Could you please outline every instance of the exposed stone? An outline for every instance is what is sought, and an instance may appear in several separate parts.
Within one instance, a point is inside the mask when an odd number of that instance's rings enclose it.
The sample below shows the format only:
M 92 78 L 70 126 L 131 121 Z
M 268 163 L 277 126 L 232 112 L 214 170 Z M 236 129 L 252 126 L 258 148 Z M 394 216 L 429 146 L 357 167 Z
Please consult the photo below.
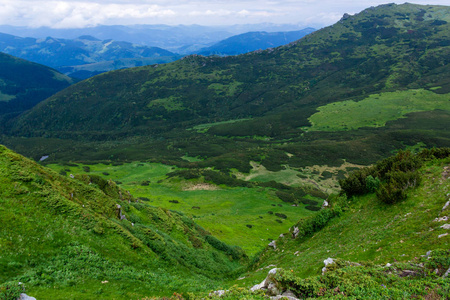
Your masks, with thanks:
M 292 235 L 294 239 L 297 238 L 297 237 L 299 233 L 299 228 L 298 227 L 294 227 Z
M 41 162 L 49 158 L 49 156 L 47 155 L 43 156 L 40 158 L 40 160 Z
M 272 297 L 270 297 L 270 299 L 275 300 L 283 299 L 294 300 L 299 300 L 293 292 L 289 290 L 288 290 L 283 293 L 283 294 Z
M 70 174 L 69 177 L 73 179 L 74 178 L 76 177 L 72 174 Z
M 330 258 L 326 258 L 328 259 L 324 260 L 325 267 L 322 268 L 322 275 L 324 275 L 327 270 L 327 266 L 334 263 L 335 262 L 334 259 Z
M 327 200 L 324 200 L 323 205 L 322 203 L 322 208 L 325 208 L 329 206 L 329 204 Z
M 445 278 L 449 276 L 450 274 L 450 267 L 443 276 L 443 278 Z
M 284 238 L 284 234 L 280 234 L 279 238 Z
M 267 245 L 274 248 L 275 251 L 276 249 L 276 241 L 274 240 Z
M 448 221 L 449 220 L 448 216 L 443 216 L 445 217 L 437 218 L 433 221 L 437 222 Z
M 36 298 L 29 296 L 24 293 L 23 293 L 19 295 L 21 296 L 20 297 L 19 300 L 36 300 Z
M 224 295 L 228 290 L 220 290 L 212 292 L 208 295 L 211 296 L 216 295 L 220 297 Z
M 393 265 L 389 263 L 388 263 L 384 266 L 387 267 L 391 267 Z
M 278 269 L 274 268 L 275 269 L 271 269 L 268 273 L 268 276 L 259 284 L 256 285 L 251 288 L 251 291 L 264 290 L 269 296 L 273 296 L 281 294 L 277 287 L 275 282 L 273 280 L 273 275 L 275 275 L 276 274 Z
M 450 205 L 450 199 L 444 206 L 442 209 L 442 211 L 446 210 Z
M 437 237 L 440 238 L 444 237 L 448 235 L 448 233 L 444 233 L 446 234 L 442 234 Z
M 440 226 L 440 228 L 444 229 L 448 229 L 446 230 L 450 229 L 450 224 L 447 224 Z

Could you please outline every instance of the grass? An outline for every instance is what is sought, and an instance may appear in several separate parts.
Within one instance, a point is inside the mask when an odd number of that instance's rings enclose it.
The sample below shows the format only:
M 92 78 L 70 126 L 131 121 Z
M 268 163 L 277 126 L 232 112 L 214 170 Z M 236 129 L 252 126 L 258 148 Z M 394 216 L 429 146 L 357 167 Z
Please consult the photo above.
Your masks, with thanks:
M 306 130 L 313 131 L 333 131 L 352 130 L 364 127 L 382 127 L 386 125 L 386 122 L 405 117 L 406 114 L 414 112 L 437 110 L 437 109 L 450 111 L 450 94 L 438 94 L 422 89 L 390 92 L 371 95 L 363 100 L 357 102 L 351 101 L 336 102 L 318 108 L 319 112 L 316 113 L 309 118 L 312 125 L 310 128 L 305 127 Z
M 424 179 L 423 184 L 416 189 L 408 192 L 408 197 L 405 201 L 392 205 L 383 204 L 372 194 L 347 200 L 347 207 L 339 218 L 332 219 L 326 227 L 311 236 L 300 239 L 292 239 L 289 234 L 277 240 L 277 250 L 268 248 L 261 254 L 260 259 L 246 275 L 246 279 L 235 282 L 240 286 L 249 286 L 260 282 L 267 274 L 267 266 L 272 265 L 293 271 L 296 276 L 304 278 L 320 274 L 324 259 L 330 257 L 350 261 L 384 265 L 388 263 L 412 261 L 429 251 L 440 248 L 448 250 L 450 243 L 449 236 L 437 237 L 447 231 L 440 228 L 445 222 L 434 222 L 435 218 L 445 216 L 447 212 L 441 212 L 444 205 L 449 199 L 450 186 L 447 175 L 443 175 L 444 167 L 449 166 L 450 158 L 444 160 L 429 162 L 420 172 Z
M 89 174 L 96 174 L 108 179 L 115 180 L 123 188 L 136 197 L 140 197 L 153 206 L 179 211 L 192 218 L 197 223 L 228 244 L 241 247 L 250 256 L 254 255 L 269 243 L 269 239 L 276 239 L 280 232 L 287 231 L 299 218 L 313 214 L 302 206 L 295 207 L 281 201 L 272 189 L 264 188 L 234 188 L 205 183 L 203 179 L 189 180 L 184 180 L 177 178 L 167 179 L 166 174 L 176 169 L 163 164 L 134 162 L 117 166 L 101 164 L 69 166 L 55 165 L 48 166 L 57 171 L 65 170 L 67 175 L 86 173 L 85 167 L 89 167 Z M 276 217 L 274 213 L 282 213 L 288 216 L 287 220 L 282 220 Z M 269 210 L 274 214 L 268 214 Z M 280 224 L 277 219 L 283 221 Z M 247 225 L 251 225 L 250 229 Z
M 93 175 L 80 175 L 74 172 L 62 176 L 0 146 L 0 229 L 0 286 L 6 282 L 24 282 L 28 293 L 38 298 L 67 299 L 135 299 L 151 295 L 164 296 L 177 292 L 195 292 L 214 288 L 239 269 L 247 259 L 239 249 L 213 239 L 220 249 L 208 241 L 208 233 L 192 221 L 181 214 L 140 202 L 112 182 Z M 118 219 L 117 204 L 121 205 L 121 212 L 127 219 Z

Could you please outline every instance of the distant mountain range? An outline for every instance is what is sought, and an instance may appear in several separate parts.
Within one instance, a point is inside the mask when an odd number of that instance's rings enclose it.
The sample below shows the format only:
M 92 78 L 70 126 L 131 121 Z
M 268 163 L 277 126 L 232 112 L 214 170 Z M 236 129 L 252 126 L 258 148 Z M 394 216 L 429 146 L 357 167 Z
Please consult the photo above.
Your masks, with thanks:
M 273 32 L 295 31 L 305 28 L 303 26 L 292 24 L 282 24 L 262 23 L 260 24 L 247 24 L 228 26 L 213 26 L 185 25 L 172 26 L 166 25 L 136 25 L 126 26 L 120 25 L 106 26 L 104 25 L 86 28 L 62 29 L 55 29 L 46 27 L 36 28 L 10 26 L 4 25 L 0 26 L 0 32 L 23 37 L 46 38 L 50 36 L 56 38 L 71 39 L 75 39 L 81 36 L 88 35 L 93 36 L 101 40 L 107 40 L 112 39 L 152 47 L 158 47 L 182 54 L 190 54 L 202 48 L 210 46 L 220 41 L 232 36 L 248 32 L 260 31 Z
M 298 31 L 280 32 L 250 32 L 230 37 L 213 45 L 213 46 L 200 49 L 197 54 L 208 56 L 211 55 L 235 55 L 242 54 L 258 50 L 263 50 L 288 44 L 301 38 L 315 31 L 313 28 L 306 28 Z
M 103 72 L 122 68 L 140 66 L 157 63 L 163 63 L 170 62 L 181 57 L 169 51 L 159 48 L 133 44 L 128 42 L 122 42 L 109 39 L 103 41 L 91 36 L 81 36 L 75 39 L 63 39 L 48 37 L 43 39 L 29 38 L 23 38 L 7 34 L 0 33 L 0 51 L 28 60 L 55 68 L 69 75 L 80 78 L 85 78 Z
M 110 39 L 102 40 L 90 35 L 83 35 L 73 39 L 69 39 L 50 37 L 43 38 L 21 37 L 8 34 L 0 33 L 0 51 L 17 57 L 52 67 L 65 74 L 78 79 L 85 79 L 107 71 L 156 64 L 167 63 L 179 59 L 182 55 L 161 48 Z M 296 40 L 315 30 L 311 28 L 307 28 L 299 31 L 270 33 L 264 32 L 252 32 L 231 37 L 210 47 L 197 49 L 199 45 L 185 45 L 179 49 L 181 53 L 198 53 L 204 55 L 234 55 L 283 45 Z M 98 35 L 103 36 L 107 33 L 98 31 Z M 106 30 L 110 27 L 101 27 Z

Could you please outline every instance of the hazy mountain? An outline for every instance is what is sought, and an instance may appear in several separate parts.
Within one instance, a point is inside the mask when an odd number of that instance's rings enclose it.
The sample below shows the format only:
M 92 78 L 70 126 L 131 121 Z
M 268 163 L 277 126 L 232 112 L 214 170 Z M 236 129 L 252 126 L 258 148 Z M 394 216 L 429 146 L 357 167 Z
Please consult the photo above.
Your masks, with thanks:
M 69 75 L 80 70 L 77 66 L 88 64 L 94 64 L 109 61 L 109 65 L 100 65 L 92 66 L 88 69 L 83 69 L 93 72 L 103 72 L 128 67 L 141 66 L 158 62 L 163 63 L 172 61 L 179 58 L 176 54 L 160 48 L 143 46 L 130 43 L 111 40 L 100 40 L 90 36 L 81 36 L 75 39 L 61 39 L 49 37 L 43 39 L 27 38 L 22 38 L 6 34 L 0 34 L 0 51 L 28 60 L 49 66 L 57 69 Z M 126 63 L 121 61 L 125 59 L 134 59 Z
M 23 37 L 45 38 L 51 36 L 56 38 L 71 39 L 75 39 L 83 35 L 90 35 L 102 40 L 113 39 L 153 47 L 158 47 L 179 53 L 178 48 L 189 47 L 199 49 L 213 44 L 234 35 L 252 31 L 258 31 L 275 32 L 300 30 L 304 28 L 299 25 L 291 24 L 280 24 L 262 23 L 260 24 L 250 24 L 244 25 L 220 26 L 180 25 L 176 26 L 162 25 L 132 25 L 128 26 L 118 25 L 108 26 L 104 25 L 86 28 L 72 29 L 56 29 L 44 27 L 38 28 L 19 27 L 3 25 L 0 26 L 0 32 L 6 33 Z
M 234 36 L 219 42 L 210 47 L 203 48 L 195 52 L 198 54 L 208 56 L 211 55 L 236 55 L 251 52 L 257 50 L 263 50 L 284 45 L 297 40 L 315 31 L 313 28 L 307 28 L 298 31 L 280 32 L 250 32 Z

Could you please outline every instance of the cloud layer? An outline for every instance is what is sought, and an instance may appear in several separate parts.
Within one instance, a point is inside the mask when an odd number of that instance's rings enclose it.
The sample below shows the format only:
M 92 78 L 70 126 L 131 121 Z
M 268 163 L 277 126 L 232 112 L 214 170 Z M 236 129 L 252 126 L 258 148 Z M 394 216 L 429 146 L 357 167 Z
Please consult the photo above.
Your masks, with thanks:
M 376 0 L 363 0 L 357 1 L 343 0 L 339 1 L 325 0 L 227 0 L 116 0 L 62 0 L 58 1 L 26 0 L 0 0 L 0 24 L 9 25 L 38 27 L 45 26 L 56 28 L 76 28 L 106 24 L 188 24 L 221 25 L 268 22 L 275 23 L 297 23 L 306 25 L 323 26 L 334 23 L 345 13 L 356 13 L 370 6 L 375 6 L 387 2 Z M 435 0 L 434 4 L 448 4 L 448 0 Z M 426 3 L 414 0 L 409 3 Z

